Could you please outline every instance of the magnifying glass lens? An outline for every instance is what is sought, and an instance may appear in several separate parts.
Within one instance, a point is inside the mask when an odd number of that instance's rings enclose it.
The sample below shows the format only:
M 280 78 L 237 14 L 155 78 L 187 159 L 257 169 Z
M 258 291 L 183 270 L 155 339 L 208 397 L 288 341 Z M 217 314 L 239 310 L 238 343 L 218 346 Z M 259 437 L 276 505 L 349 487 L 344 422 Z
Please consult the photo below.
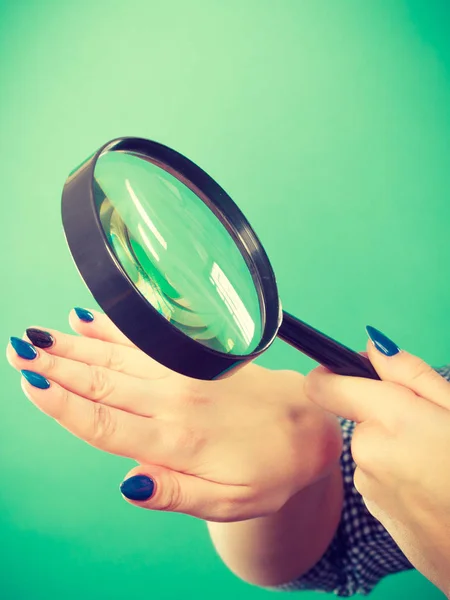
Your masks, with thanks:
M 101 224 L 114 255 L 134 285 L 151 305 L 176 327 L 191 338 L 210 348 L 227 354 L 244 355 L 252 353 L 261 341 L 264 326 L 260 295 L 248 265 L 231 235 L 207 204 L 188 186 L 149 158 L 132 152 L 106 151 L 99 157 L 95 166 L 96 200 Z

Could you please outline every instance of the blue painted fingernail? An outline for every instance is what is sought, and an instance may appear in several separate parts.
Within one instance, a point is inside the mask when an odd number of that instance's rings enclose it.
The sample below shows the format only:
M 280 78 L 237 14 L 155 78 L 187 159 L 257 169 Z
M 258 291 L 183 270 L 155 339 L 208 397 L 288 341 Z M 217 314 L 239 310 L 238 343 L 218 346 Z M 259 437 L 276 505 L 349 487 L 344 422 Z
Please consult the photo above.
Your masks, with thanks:
M 391 356 L 395 355 L 400 352 L 400 348 L 390 339 L 377 329 L 370 326 L 366 326 L 366 331 L 376 348 L 382 353 L 387 356 Z
M 37 352 L 33 345 L 17 337 L 13 336 L 9 338 L 11 345 L 19 357 L 28 360 L 34 360 L 37 356 Z
M 124 481 L 122 483 L 120 487 L 121 492 L 127 499 L 140 501 L 147 500 L 153 495 L 155 486 L 154 482 L 150 477 L 143 475 L 135 475 Z
M 44 377 L 32 371 L 26 370 L 22 370 L 21 372 L 24 378 L 33 386 L 37 388 L 44 390 L 50 388 L 50 382 Z
M 86 322 L 92 322 L 94 319 L 94 315 L 89 311 L 83 308 L 77 307 L 75 307 L 74 310 L 80 320 Z

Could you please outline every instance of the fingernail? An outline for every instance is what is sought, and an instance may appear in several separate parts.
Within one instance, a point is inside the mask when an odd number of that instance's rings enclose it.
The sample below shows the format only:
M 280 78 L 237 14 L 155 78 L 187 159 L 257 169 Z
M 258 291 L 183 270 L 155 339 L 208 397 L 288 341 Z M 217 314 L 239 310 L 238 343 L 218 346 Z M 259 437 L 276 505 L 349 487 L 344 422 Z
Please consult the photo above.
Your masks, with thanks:
M 9 338 L 11 345 L 19 357 L 28 360 L 34 360 L 37 356 L 37 352 L 33 345 L 17 337 L 13 336 Z
M 24 378 L 33 386 L 37 388 L 44 390 L 50 388 L 50 382 L 44 377 L 32 371 L 26 370 L 22 370 L 21 372 Z
M 400 352 L 400 348 L 390 339 L 377 329 L 370 326 L 366 326 L 366 330 L 371 340 L 377 349 L 382 353 L 387 356 L 392 356 Z
M 121 493 L 127 498 L 131 500 L 148 500 L 153 494 L 155 485 L 153 480 L 147 476 L 143 475 L 135 475 L 124 481 L 122 483 L 120 487 Z
M 77 307 L 75 307 L 74 310 L 80 320 L 86 322 L 92 322 L 94 319 L 94 315 L 89 311 L 83 308 Z
M 26 331 L 27 336 L 31 341 L 33 345 L 39 348 L 44 349 L 51 347 L 54 343 L 54 339 L 52 335 L 45 331 L 39 329 L 33 328 L 28 328 Z

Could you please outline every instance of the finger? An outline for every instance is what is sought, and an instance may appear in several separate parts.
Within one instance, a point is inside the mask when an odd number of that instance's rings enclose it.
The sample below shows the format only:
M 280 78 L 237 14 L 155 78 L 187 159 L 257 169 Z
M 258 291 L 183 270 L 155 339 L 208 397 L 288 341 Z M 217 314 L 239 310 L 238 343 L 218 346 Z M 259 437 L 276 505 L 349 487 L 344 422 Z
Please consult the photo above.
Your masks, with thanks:
M 183 428 L 158 419 L 152 419 L 128 413 L 115 408 L 92 402 L 69 391 L 39 374 L 29 371 L 23 371 L 22 388 L 26 396 L 43 412 L 54 419 L 62 426 L 80 439 L 101 450 L 114 454 L 131 458 L 141 463 L 153 462 L 164 467 L 186 472 L 196 453 L 195 441 L 191 444 L 188 436 Z
M 7 352 L 7 358 L 11 365 L 18 370 L 32 370 L 72 392 L 87 399 L 142 416 L 154 416 L 163 412 L 173 394 L 170 386 L 160 380 L 150 381 L 130 376 L 101 367 L 86 364 L 35 350 L 36 357 L 29 360 L 18 355 L 13 346 L 9 344 Z
M 430 366 L 418 357 L 400 350 L 397 345 L 378 330 L 372 327 L 366 327 L 370 338 L 368 345 L 368 355 L 375 369 L 382 380 L 392 382 L 406 387 L 427 400 L 450 410 L 450 384 Z
M 354 430 L 351 442 L 351 451 L 352 457 L 357 466 L 367 475 L 385 484 L 391 473 L 396 471 L 399 456 L 398 449 L 393 446 L 397 437 L 389 433 L 388 430 L 379 424 L 372 421 L 367 421 L 357 425 Z
M 167 375 L 170 371 L 136 348 L 115 343 L 106 342 L 99 339 L 62 333 L 56 330 L 37 327 L 29 327 L 26 332 L 26 337 L 34 345 L 45 350 L 50 354 L 85 363 L 89 365 L 96 365 L 144 379 L 155 379 Z
M 91 445 L 107 452 L 145 462 L 149 460 L 150 455 L 157 460 L 161 460 L 164 454 L 163 447 L 164 438 L 167 434 L 161 422 L 128 413 L 100 404 L 93 403 L 69 391 L 57 384 L 33 372 L 25 371 L 22 380 L 22 388 L 26 396 L 43 412 L 54 419 L 67 430 Z
M 84 336 L 135 348 L 136 347 L 116 326 L 106 315 L 97 311 L 90 309 L 89 310 L 77 307 L 70 312 L 69 319 L 69 323 L 74 331 Z
M 223 522 L 244 520 L 253 516 L 254 507 L 247 486 L 233 486 L 221 484 L 157 466 L 140 465 L 129 472 L 120 487 L 123 497 L 130 503 L 142 508 L 163 511 L 183 513 L 209 521 Z
M 376 480 L 361 469 L 357 467 L 355 470 L 353 479 L 354 487 L 361 497 L 366 509 L 376 520 L 381 522 L 386 529 L 386 523 L 390 521 L 390 519 L 386 514 L 385 510 L 381 510 L 379 502 L 381 500 L 381 505 L 387 505 L 385 500 L 386 496 L 385 487 L 379 484 L 377 480 Z M 394 513 L 396 507 L 394 505 Z
M 406 410 L 410 410 L 414 399 L 418 399 L 412 392 L 393 383 L 362 378 L 337 375 L 322 367 L 318 367 L 307 375 L 304 382 L 304 390 L 309 399 L 326 410 L 338 416 L 357 422 L 362 422 L 367 420 L 390 421 L 399 417 Z
M 370 489 L 373 487 L 370 479 L 367 475 L 361 468 L 357 466 L 354 471 L 353 482 L 354 487 L 359 494 L 369 500 L 371 499 Z
M 354 473 L 353 482 L 354 487 L 360 495 L 367 509 L 374 517 L 378 519 L 376 510 L 377 508 L 377 501 L 380 495 L 380 490 L 383 495 L 383 488 L 375 479 L 357 466 Z

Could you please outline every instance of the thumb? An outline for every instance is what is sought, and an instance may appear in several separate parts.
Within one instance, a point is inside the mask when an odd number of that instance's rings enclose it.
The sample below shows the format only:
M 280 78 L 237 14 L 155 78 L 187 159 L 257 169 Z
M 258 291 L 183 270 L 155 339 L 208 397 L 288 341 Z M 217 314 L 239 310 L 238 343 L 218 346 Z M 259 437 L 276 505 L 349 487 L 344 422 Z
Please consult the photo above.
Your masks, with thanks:
M 120 486 L 121 493 L 128 502 L 142 508 L 153 510 L 182 513 L 210 521 L 226 522 L 246 519 L 250 506 L 246 507 L 245 498 L 246 487 L 221 484 L 171 470 L 160 466 L 148 465 L 140 465 L 130 471 Z
M 392 382 L 408 388 L 420 396 L 445 408 L 450 409 L 450 384 L 429 365 L 418 357 L 401 350 L 393 341 L 376 328 L 367 325 L 366 329 L 370 339 L 368 346 L 368 356 L 375 369 L 382 380 Z

